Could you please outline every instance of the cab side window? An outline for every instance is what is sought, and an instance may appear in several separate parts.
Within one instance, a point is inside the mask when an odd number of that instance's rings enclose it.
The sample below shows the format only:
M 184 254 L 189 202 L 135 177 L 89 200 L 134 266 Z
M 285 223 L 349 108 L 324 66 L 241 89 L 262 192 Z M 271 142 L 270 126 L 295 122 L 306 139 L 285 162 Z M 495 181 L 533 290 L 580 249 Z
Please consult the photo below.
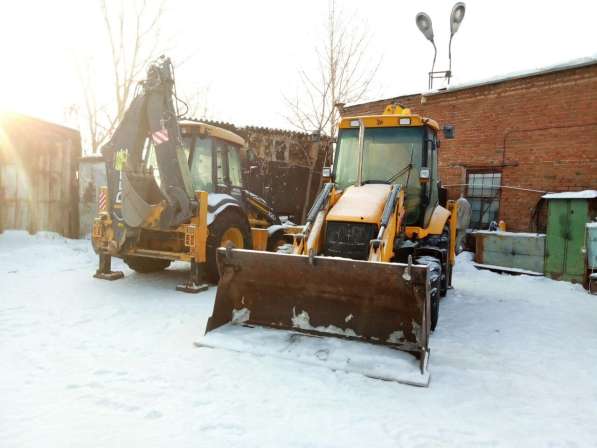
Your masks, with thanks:
M 202 191 L 213 192 L 214 188 L 212 176 L 213 167 L 212 156 L 211 139 L 198 136 L 195 141 L 195 147 L 192 156 L 191 172 L 193 189 Z
M 232 145 L 228 145 L 228 152 L 227 150 L 228 160 L 229 178 L 231 186 L 242 187 L 242 169 L 240 155 L 240 149 L 236 146 Z
M 225 162 L 226 164 L 225 155 L 225 146 L 222 142 L 216 141 L 215 145 L 216 161 L 216 181 L 217 185 L 226 185 L 226 174 L 225 176 L 226 169 Z

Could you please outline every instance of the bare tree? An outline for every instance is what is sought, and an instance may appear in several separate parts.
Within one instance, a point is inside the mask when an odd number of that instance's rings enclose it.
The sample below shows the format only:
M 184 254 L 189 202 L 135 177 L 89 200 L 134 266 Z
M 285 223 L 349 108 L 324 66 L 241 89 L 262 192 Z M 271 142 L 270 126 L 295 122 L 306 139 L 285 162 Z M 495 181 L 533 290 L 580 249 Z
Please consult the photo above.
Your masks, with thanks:
M 299 94 L 294 98 L 284 97 L 289 111 L 286 117 L 290 124 L 306 132 L 319 131 L 334 137 L 339 117 L 338 104 L 356 102 L 362 99 L 367 93 L 379 67 L 379 62 L 372 64 L 369 52 L 369 33 L 364 23 L 357 23 L 355 15 L 348 19 L 336 9 L 335 0 L 330 0 L 328 4 L 328 15 L 325 30 L 326 34 L 324 43 L 316 49 L 318 60 L 317 71 L 312 73 L 303 70 L 299 71 L 301 86 Z
M 84 98 L 84 126 L 87 130 L 91 148 L 94 154 L 113 132 L 133 97 L 136 86 L 149 62 L 160 54 L 165 44 L 161 38 L 162 34 L 161 19 L 165 11 L 166 0 L 139 0 L 131 2 L 124 0 L 112 1 L 109 8 L 107 0 L 98 0 L 108 44 L 112 93 L 106 101 L 98 101 L 99 96 L 94 77 L 95 71 L 93 61 L 87 60 L 79 63 L 78 71 Z
M 210 86 L 200 86 L 189 90 L 183 90 L 180 96 L 187 110 L 182 112 L 189 117 L 202 119 L 207 117 L 209 110 L 209 100 Z

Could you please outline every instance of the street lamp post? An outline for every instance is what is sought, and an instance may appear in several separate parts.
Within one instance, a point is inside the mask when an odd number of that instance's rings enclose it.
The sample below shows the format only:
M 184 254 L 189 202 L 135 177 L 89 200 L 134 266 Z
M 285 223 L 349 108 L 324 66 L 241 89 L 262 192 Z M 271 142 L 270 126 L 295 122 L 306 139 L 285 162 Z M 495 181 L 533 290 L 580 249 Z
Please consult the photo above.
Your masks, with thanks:
M 452 76 L 452 57 L 451 50 L 452 40 L 459 28 L 465 14 L 465 4 L 462 2 L 458 2 L 453 6 L 450 17 L 450 28 L 449 51 L 449 65 L 448 70 L 440 71 L 435 71 L 435 65 L 437 53 L 437 48 L 435 44 L 431 18 L 428 14 L 421 12 L 416 15 L 416 24 L 419 29 L 426 39 L 432 43 L 434 49 L 434 53 L 431 71 L 429 73 L 429 79 L 428 86 L 431 91 L 433 88 L 433 80 L 439 78 L 447 79 L 448 85 Z

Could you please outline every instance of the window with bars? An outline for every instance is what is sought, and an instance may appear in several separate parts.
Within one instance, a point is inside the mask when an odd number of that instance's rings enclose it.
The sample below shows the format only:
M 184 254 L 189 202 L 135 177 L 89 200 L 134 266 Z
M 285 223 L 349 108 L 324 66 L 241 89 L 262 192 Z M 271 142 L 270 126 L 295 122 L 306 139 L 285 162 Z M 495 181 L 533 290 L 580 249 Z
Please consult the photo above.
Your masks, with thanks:
M 486 229 L 492 221 L 497 221 L 499 213 L 500 188 L 501 184 L 501 172 L 495 171 L 478 171 L 476 172 L 467 172 L 467 198 L 471 205 L 471 209 L 472 213 L 470 227 L 476 229 Z

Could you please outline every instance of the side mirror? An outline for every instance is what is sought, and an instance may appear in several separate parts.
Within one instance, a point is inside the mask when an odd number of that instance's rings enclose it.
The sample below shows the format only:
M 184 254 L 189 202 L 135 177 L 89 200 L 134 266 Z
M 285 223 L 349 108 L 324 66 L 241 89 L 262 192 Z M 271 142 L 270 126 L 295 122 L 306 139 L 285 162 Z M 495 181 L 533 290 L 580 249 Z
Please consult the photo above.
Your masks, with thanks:
M 444 125 L 442 131 L 445 139 L 451 139 L 455 138 L 455 129 L 454 125 L 449 124 L 445 124 L 447 125 Z

